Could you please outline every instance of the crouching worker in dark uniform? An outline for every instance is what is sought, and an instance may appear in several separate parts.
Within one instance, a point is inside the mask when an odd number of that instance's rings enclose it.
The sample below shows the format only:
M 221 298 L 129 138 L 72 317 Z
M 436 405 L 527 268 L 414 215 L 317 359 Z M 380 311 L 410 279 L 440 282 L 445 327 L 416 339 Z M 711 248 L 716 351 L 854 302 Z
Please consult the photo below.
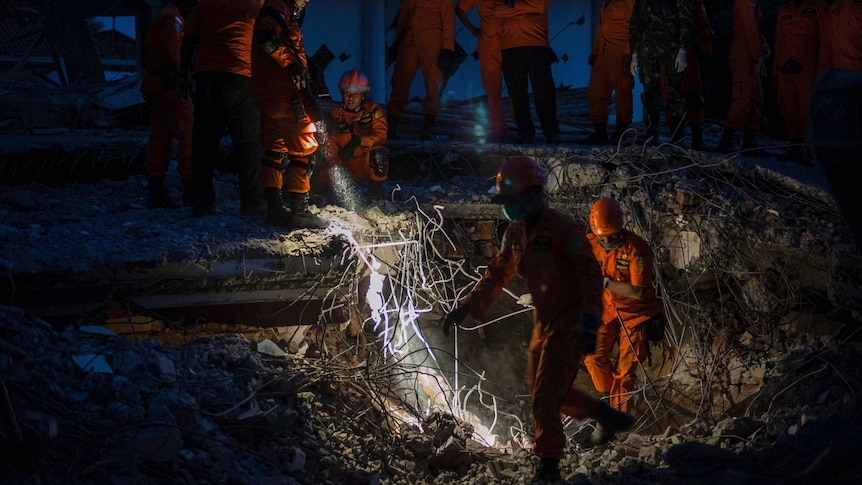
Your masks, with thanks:
M 563 455 L 565 438 L 560 412 L 578 419 L 593 418 L 611 433 L 629 428 L 635 422 L 632 416 L 621 412 L 573 387 L 581 355 L 594 352 L 602 298 L 602 277 L 583 227 L 569 216 L 551 208 L 545 201 L 544 189 L 546 174 L 533 158 L 518 156 L 505 161 L 496 177 L 496 195 L 492 200 L 503 205 L 503 213 L 510 222 L 504 233 L 500 252 L 489 263 L 483 276 L 470 293 L 445 319 L 444 334 L 454 325 L 459 325 L 468 314 L 477 319 L 481 318 L 516 272 L 525 278 L 535 308 L 534 321 L 527 366 L 527 385 L 532 397 L 532 412 L 535 424 L 535 452 L 541 459 L 533 483 L 547 483 L 560 479 L 559 461 Z
M 338 171 L 336 167 L 345 167 L 354 182 L 369 180 L 367 194 L 369 198 L 378 198 L 382 196 L 382 183 L 388 178 L 388 153 L 384 145 L 387 139 L 387 117 L 382 107 L 366 98 L 370 88 L 367 77 L 356 68 L 343 74 L 338 86 L 342 96 L 342 105 L 330 111 L 331 119 L 328 126 L 331 131 L 328 138 L 327 166 L 321 175 L 321 185 L 328 187 L 332 184 L 344 184 L 344 176 L 333 172 Z

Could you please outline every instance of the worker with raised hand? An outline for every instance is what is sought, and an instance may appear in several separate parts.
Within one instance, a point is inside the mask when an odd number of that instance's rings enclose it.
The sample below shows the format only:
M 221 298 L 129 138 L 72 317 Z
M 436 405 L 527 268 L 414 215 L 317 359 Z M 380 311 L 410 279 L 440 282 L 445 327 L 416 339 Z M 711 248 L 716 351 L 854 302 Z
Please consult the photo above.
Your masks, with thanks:
M 255 23 L 252 63 L 253 99 L 260 113 L 261 124 L 260 139 L 264 149 L 260 172 L 266 206 L 265 224 L 291 229 L 302 228 L 320 229 L 328 226 L 328 219 L 314 214 L 308 208 L 310 185 L 311 157 L 318 149 L 316 121 L 323 121 L 314 97 L 310 92 L 306 53 L 299 24 L 303 11 L 310 0 L 265 0 Z M 289 209 L 284 206 L 281 198 L 282 188 L 286 189 Z
M 186 22 L 198 0 L 172 0 L 161 10 L 146 36 L 146 59 L 141 90 L 150 112 L 151 129 L 148 143 L 147 160 L 148 196 L 146 204 L 148 208 L 177 208 L 177 204 L 172 200 L 165 187 L 165 178 L 174 150 L 174 140 L 177 141 L 176 159 L 183 190 L 182 195 L 183 205 L 191 205 L 193 201 L 192 174 L 192 146 L 193 104 L 187 93 L 181 89 L 180 66 L 180 50 Z
M 578 142 L 587 145 L 604 145 L 610 143 L 616 144 L 632 122 L 634 77 L 630 71 L 631 53 L 629 46 L 629 24 L 635 0 L 606 0 L 601 3 L 599 20 L 596 30 L 588 63 L 592 67 L 587 90 L 591 118 L 595 131 Z M 615 94 L 616 125 L 614 133 L 609 139 L 607 131 L 607 123 L 609 115 L 609 105 L 612 93 Z
M 629 38 L 631 57 L 630 70 L 633 76 L 637 75 L 643 86 L 642 100 L 647 137 L 652 139 L 652 144 L 658 144 L 659 108 L 659 98 L 661 94 L 660 75 L 666 79 L 668 90 L 668 124 L 672 127 L 670 143 L 680 143 L 684 137 L 682 122 L 685 111 L 685 99 L 682 89 L 683 73 L 687 66 L 687 52 L 695 30 L 693 0 L 636 0 L 630 21 Z
M 527 386 L 532 398 L 532 413 L 535 424 L 534 453 L 541 458 L 535 481 L 551 481 L 560 479 L 559 464 L 566 440 L 560 416 L 560 412 L 578 419 L 595 418 L 610 433 L 629 428 L 635 420 L 632 416 L 615 410 L 608 405 L 572 386 L 577 372 L 580 355 L 593 353 L 601 306 L 601 274 L 585 235 L 585 229 L 570 216 L 549 207 L 545 195 L 546 173 L 532 157 L 517 156 L 504 161 L 496 177 L 496 194 L 491 200 L 502 205 L 503 214 L 510 223 L 504 232 L 500 251 L 489 263 L 482 277 L 469 294 L 446 317 L 443 330 L 447 335 L 450 327 L 460 325 L 467 315 L 480 320 L 516 272 L 526 280 L 534 308 L 534 322 L 527 363 Z
M 477 51 L 478 51 L 482 84 L 486 94 L 490 133 L 487 140 L 491 142 L 505 142 L 507 135 L 507 127 L 503 101 L 503 86 L 501 40 L 501 20 L 494 15 L 494 0 L 459 0 L 456 5 L 455 13 L 468 30 L 478 39 Z M 467 13 L 475 6 L 479 14 L 479 24 L 478 28 L 470 22 Z
M 430 139 L 440 106 L 440 89 L 443 79 L 443 68 L 453 61 L 455 46 L 454 23 L 454 7 L 453 0 L 403 0 L 396 23 L 396 31 L 393 43 L 397 52 L 394 69 L 391 79 L 392 90 L 389 102 L 386 107 L 389 118 L 389 138 L 397 138 L 397 126 L 409 99 L 410 89 L 417 70 L 421 68 L 425 87 L 425 96 L 422 102 L 424 118 L 421 134 L 421 139 Z
M 589 217 L 590 231 L 587 237 L 602 273 L 603 283 L 601 324 L 597 333 L 595 352 L 586 355 L 584 362 L 597 391 L 607 395 L 611 406 L 623 412 L 630 413 L 632 408 L 632 394 L 635 389 L 638 364 L 647 358 L 649 350 L 648 328 L 660 329 L 651 340 L 661 340 L 663 336 L 663 313 L 653 285 L 653 250 L 645 240 L 623 227 L 623 212 L 618 202 L 610 198 L 600 198 L 592 206 Z M 611 357 L 614 346 L 618 346 L 618 356 L 613 363 Z M 597 433 L 604 433 L 603 429 L 597 429 Z
M 327 172 L 337 165 L 342 165 L 346 167 L 355 182 L 368 180 L 367 196 L 379 198 L 382 194 L 382 182 L 388 178 L 388 154 L 384 145 L 387 139 L 387 120 L 385 112 L 381 106 L 367 99 L 370 88 L 367 76 L 358 69 L 353 69 L 344 73 L 339 80 L 338 87 L 342 97 L 342 104 L 330 111 L 332 123 L 328 125 L 330 131 L 328 141 L 330 146 L 327 155 L 334 160 L 328 161 Z
M 261 120 L 251 98 L 251 50 L 253 25 L 261 4 L 262 0 L 202 0 L 194 10 L 187 24 L 181 52 L 181 70 L 183 79 L 194 66 L 194 110 L 192 162 L 192 175 L 194 182 L 193 216 L 202 217 L 215 213 L 215 191 L 213 177 L 219 154 L 220 143 L 226 128 L 232 139 L 232 161 L 237 174 L 241 216 L 261 216 L 265 210 L 259 172 L 260 145 L 258 139 Z

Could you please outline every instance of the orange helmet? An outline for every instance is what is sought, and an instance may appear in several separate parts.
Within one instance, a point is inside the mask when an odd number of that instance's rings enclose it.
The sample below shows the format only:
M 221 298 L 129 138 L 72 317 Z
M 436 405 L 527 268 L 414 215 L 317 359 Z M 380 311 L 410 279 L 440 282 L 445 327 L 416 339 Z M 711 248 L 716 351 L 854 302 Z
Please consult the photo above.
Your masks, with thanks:
M 338 87 L 340 91 L 344 91 L 366 93 L 371 89 L 366 75 L 358 69 L 353 69 L 344 73 L 341 77 L 339 81 Z
M 533 158 L 525 156 L 517 156 L 508 159 L 504 162 L 496 176 L 496 195 L 492 197 L 492 201 L 496 203 L 504 203 L 511 202 L 520 195 L 529 187 L 535 186 L 542 187 L 546 184 L 547 177 L 545 172 Z
M 600 236 L 610 236 L 618 233 L 622 230 L 623 220 L 623 215 L 622 210 L 619 204 L 616 200 L 609 198 L 599 198 L 593 205 L 590 212 L 589 219 L 590 228 L 595 235 Z

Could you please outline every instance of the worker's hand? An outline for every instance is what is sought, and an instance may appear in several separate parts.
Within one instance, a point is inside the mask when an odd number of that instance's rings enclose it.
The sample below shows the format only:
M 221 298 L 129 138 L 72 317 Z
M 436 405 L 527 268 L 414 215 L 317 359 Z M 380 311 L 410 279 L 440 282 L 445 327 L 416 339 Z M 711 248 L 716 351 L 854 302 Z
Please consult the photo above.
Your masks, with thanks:
M 353 158 L 356 148 L 360 146 L 361 140 L 359 136 L 353 134 L 351 138 L 346 145 L 338 150 L 338 155 L 341 160 L 346 163 Z
M 638 54 L 636 53 L 632 53 L 629 68 L 632 75 L 632 76 L 636 77 L 637 75 L 637 70 L 639 65 Z
M 591 53 L 588 58 L 588 65 L 590 66 L 594 66 L 595 63 L 597 58 L 597 54 L 593 53 Z
M 686 69 L 687 65 L 687 60 L 686 56 L 687 52 L 685 48 L 680 48 L 676 56 L 674 65 L 677 72 L 680 73 Z
M 469 313 L 469 304 L 461 303 L 453 310 L 447 314 L 443 326 L 443 331 L 445 336 L 449 335 L 451 327 L 460 325 Z
M 595 352 L 597 332 L 601 324 L 600 319 L 594 315 L 590 314 L 584 314 L 581 323 L 581 329 L 579 337 L 579 343 L 583 355 L 591 354 Z

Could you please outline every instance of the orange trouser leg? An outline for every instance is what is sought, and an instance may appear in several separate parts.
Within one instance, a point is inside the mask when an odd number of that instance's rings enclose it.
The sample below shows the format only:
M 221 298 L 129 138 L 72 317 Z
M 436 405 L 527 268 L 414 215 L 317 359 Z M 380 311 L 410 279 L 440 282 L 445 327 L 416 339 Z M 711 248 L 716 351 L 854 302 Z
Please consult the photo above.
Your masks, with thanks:
M 687 119 L 689 124 L 697 126 L 704 124 L 704 118 L 703 103 L 700 99 L 698 103 L 691 102 L 692 96 L 702 96 L 702 81 L 698 58 L 696 52 L 696 48 L 689 48 L 687 52 L 687 60 L 688 64 L 684 72 L 682 87 L 683 93 L 688 101 L 687 104 Z
M 160 89 L 153 94 L 147 94 L 153 102 L 149 103 L 152 127 L 148 150 L 148 176 L 164 176 L 172 159 L 174 140 L 178 142 L 176 158 L 178 163 L 178 173 L 183 180 L 191 180 L 191 172 L 193 105 L 191 100 L 180 96 L 176 90 Z
M 419 59 L 425 86 L 425 97 L 422 101 L 422 106 L 424 114 L 436 116 L 439 112 L 440 102 L 440 90 L 443 78 L 443 73 L 438 67 L 442 41 L 440 36 L 428 37 L 430 38 L 423 37 L 416 42 L 419 47 L 418 52 Z
M 644 325 L 637 325 L 634 329 L 627 329 L 619 328 L 619 353 L 613 376 L 613 383 L 610 392 L 610 402 L 611 406 L 623 412 L 630 413 L 632 392 L 636 389 L 636 381 L 638 366 L 638 362 L 646 358 L 648 347 Z
M 616 343 L 620 327 L 617 319 L 600 326 L 597 332 L 596 345 L 595 352 L 584 357 L 584 363 L 591 377 L 597 391 L 603 393 L 611 393 L 613 382 L 613 366 L 610 359 L 612 351 Z
M 392 88 L 390 99 L 386 107 L 387 114 L 391 116 L 400 116 L 403 112 L 409 100 L 410 88 L 416 73 L 420 66 L 420 60 L 416 45 L 412 40 L 405 40 L 399 48 L 392 76 L 390 81 Z
M 604 52 L 599 54 L 592 69 L 587 91 L 591 118 L 594 123 L 599 123 L 608 121 L 609 110 L 608 105 L 611 98 L 611 92 L 615 93 L 615 111 L 617 123 L 631 124 L 633 113 L 633 98 L 632 91 L 634 87 L 634 79 L 630 72 L 629 67 L 623 65 L 624 51 L 607 48 Z
M 492 134 L 504 136 L 507 132 L 506 120 L 502 95 L 503 89 L 502 64 L 502 56 L 498 40 L 483 43 L 480 37 L 478 47 L 482 84 L 486 93 L 490 128 Z
M 170 132 L 170 115 L 167 111 L 165 106 L 160 102 L 160 95 L 148 102 L 148 107 L 150 112 L 151 128 L 148 141 L 147 160 L 147 177 L 164 177 L 167 172 L 173 152 L 173 139 Z
M 535 426 L 535 440 L 534 453 L 543 458 L 558 459 L 562 457 L 565 440 L 560 414 L 565 401 L 569 404 L 572 415 L 587 414 L 595 411 L 589 408 L 591 402 L 571 387 L 576 375 L 579 355 L 577 336 L 574 332 L 555 333 L 539 322 L 535 322 L 530 344 L 527 369 L 527 384 L 532 396 L 532 410 Z
M 600 123 L 607 122 L 609 115 L 609 104 L 613 90 L 608 72 L 608 66 L 609 62 L 604 55 L 599 55 L 594 64 L 591 71 L 587 89 L 590 116 L 592 123 Z
M 814 76 L 806 75 L 806 71 L 801 73 L 790 75 L 779 72 L 777 76 L 777 102 L 786 122 L 787 132 L 788 137 L 792 140 L 805 138 L 811 93 L 814 82 Z M 813 74 L 813 68 L 806 66 L 806 70 L 810 70 Z
M 763 107 L 763 96 L 761 82 L 757 64 L 752 64 L 748 59 L 731 59 L 730 64 L 732 76 L 732 90 L 730 107 L 725 122 L 725 127 L 734 130 L 741 130 L 747 128 L 756 130 L 760 128 L 760 123 Z
M 306 193 L 310 191 L 310 184 L 308 170 L 308 157 L 316 151 L 318 147 L 317 141 L 308 123 L 297 122 L 289 118 L 275 117 L 271 113 L 261 111 L 261 143 L 265 153 L 287 153 L 294 163 L 289 163 L 283 175 L 279 170 L 267 165 L 261 166 L 261 184 L 264 188 L 271 187 L 281 188 L 285 187 L 289 192 Z

